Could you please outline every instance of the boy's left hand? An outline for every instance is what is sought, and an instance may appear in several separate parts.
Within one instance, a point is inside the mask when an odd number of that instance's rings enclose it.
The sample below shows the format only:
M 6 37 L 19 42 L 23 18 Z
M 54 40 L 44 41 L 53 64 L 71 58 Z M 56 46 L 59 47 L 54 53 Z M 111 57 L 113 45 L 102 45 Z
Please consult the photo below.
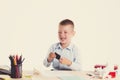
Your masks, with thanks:
M 73 63 L 71 61 L 66 58 L 62 57 L 63 58 L 59 58 L 61 59 L 59 60 L 61 64 L 64 64 L 69 66 Z

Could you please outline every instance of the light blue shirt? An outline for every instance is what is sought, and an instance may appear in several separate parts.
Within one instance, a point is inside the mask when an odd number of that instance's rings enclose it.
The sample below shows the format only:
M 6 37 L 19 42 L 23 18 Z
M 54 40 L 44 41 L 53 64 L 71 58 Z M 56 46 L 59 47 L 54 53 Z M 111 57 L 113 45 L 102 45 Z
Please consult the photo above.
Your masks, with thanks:
M 55 43 L 57 44 L 53 44 L 50 48 L 48 52 L 48 54 L 46 58 L 44 60 L 43 64 L 47 67 L 48 67 L 52 64 L 50 63 L 54 63 L 52 65 L 54 69 L 61 70 L 80 70 L 81 66 L 80 63 L 80 56 L 79 56 L 77 47 L 73 44 L 71 43 L 68 47 L 63 49 L 60 44 L 61 43 Z M 64 57 L 70 60 L 71 62 L 72 60 L 72 64 L 70 66 L 66 65 L 60 63 L 59 60 L 58 61 L 55 57 L 52 62 L 48 62 L 47 59 L 50 52 L 55 52 L 59 54 L 60 55 L 62 56 L 60 57 Z

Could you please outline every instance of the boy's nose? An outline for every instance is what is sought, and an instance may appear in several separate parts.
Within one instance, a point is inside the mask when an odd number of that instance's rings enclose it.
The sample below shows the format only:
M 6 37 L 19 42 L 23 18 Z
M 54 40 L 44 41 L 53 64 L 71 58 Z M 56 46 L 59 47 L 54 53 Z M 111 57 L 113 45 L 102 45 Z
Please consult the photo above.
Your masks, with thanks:
M 64 32 L 59 33 L 62 35 L 64 35 Z
M 64 33 L 62 33 L 58 35 L 63 36 L 64 36 Z

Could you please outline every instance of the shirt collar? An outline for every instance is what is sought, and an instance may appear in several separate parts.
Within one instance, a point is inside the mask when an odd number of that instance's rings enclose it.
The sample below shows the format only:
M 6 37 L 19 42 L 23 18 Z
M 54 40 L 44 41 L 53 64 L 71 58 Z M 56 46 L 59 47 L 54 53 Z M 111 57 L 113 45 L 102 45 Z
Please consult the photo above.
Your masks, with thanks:
M 72 48 L 72 43 L 70 43 L 68 47 L 64 48 L 66 49 L 68 49 L 71 50 Z M 63 49 L 60 43 L 59 42 L 56 48 L 59 49 Z

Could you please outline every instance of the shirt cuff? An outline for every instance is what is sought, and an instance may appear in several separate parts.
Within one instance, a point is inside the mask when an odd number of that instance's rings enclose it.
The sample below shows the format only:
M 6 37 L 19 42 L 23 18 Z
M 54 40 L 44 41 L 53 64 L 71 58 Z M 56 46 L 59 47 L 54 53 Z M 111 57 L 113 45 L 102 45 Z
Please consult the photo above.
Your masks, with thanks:
M 49 63 L 47 59 L 44 60 L 44 65 L 47 67 L 49 67 L 51 63 L 50 61 Z

